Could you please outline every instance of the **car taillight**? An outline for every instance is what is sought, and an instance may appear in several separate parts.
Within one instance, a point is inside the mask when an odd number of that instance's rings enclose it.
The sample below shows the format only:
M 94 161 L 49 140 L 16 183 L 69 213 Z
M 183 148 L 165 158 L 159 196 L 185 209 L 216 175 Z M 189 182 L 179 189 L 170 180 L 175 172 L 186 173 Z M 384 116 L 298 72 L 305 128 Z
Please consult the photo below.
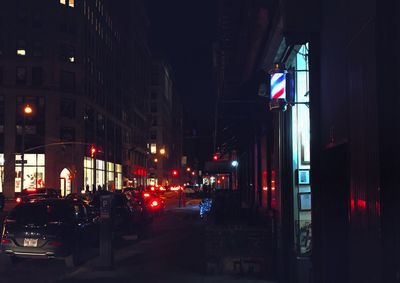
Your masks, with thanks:
M 151 203 L 152 208 L 153 207 L 157 207 L 159 204 L 157 200 L 153 200 Z
M 1 244 L 10 244 L 11 242 L 11 240 L 3 238 L 2 240 L 1 238 Z
M 48 245 L 53 246 L 59 246 L 63 245 L 63 243 L 58 241 L 51 241 L 53 242 L 49 242 Z
M 151 187 L 151 191 L 154 191 L 156 189 L 153 187 Z
M 16 200 L 17 203 L 21 203 L 22 199 L 19 197 L 17 197 Z
M 143 197 L 146 197 L 144 198 L 150 197 L 150 194 L 149 193 L 145 193 L 144 192 Z

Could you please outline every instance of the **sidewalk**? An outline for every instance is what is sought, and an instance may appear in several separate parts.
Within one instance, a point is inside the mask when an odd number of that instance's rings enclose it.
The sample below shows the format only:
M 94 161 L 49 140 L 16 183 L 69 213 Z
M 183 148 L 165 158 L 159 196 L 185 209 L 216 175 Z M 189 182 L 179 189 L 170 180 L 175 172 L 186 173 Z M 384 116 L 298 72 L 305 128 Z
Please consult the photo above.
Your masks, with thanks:
M 151 235 L 140 240 L 130 240 L 120 248 L 114 250 L 114 267 L 111 271 L 101 267 L 100 258 L 94 258 L 88 261 L 78 268 L 62 277 L 57 283 L 112 283 L 116 282 L 120 283 L 131 282 L 140 283 L 144 282 L 155 283 L 226 283 L 230 282 L 237 283 L 275 283 L 270 281 L 247 277 L 208 275 L 203 271 L 203 257 L 200 252 L 204 250 L 200 240 L 202 238 L 201 223 L 196 221 L 194 217 L 198 212 L 193 210 L 197 205 L 193 204 L 186 207 L 172 209 L 157 221 L 152 228 Z
M 185 271 L 179 272 L 175 271 L 171 272 L 167 269 L 160 272 L 152 272 L 151 268 L 144 266 L 140 266 L 139 271 L 130 264 L 133 262 L 138 263 L 142 254 L 134 245 L 130 245 L 130 246 L 116 252 L 114 259 L 114 268 L 111 270 L 106 270 L 100 266 L 99 258 L 92 259 L 76 270 L 67 275 L 56 283 L 65 283 L 69 282 L 80 283 L 87 283 L 91 282 L 102 283 L 112 283 L 116 282 L 120 283 L 131 282 L 169 283 L 254 283 L 277 283 L 270 281 L 255 279 L 243 278 L 235 276 L 212 276 L 202 275 Z

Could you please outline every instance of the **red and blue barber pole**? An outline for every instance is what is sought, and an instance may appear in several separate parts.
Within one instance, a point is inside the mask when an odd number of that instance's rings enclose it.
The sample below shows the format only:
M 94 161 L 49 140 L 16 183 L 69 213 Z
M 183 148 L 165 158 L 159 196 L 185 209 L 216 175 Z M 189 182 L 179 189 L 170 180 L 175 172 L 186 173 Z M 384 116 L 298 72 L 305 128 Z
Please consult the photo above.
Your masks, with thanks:
M 271 100 L 275 100 L 282 99 L 286 101 L 286 73 L 284 72 L 279 72 L 271 74 L 271 94 L 270 96 Z
M 286 109 L 287 104 L 286 97 L 287 92 L 286 91 L 286 70 L 278 69 L 279 70 L 275 70 L 270 73 L 271 77 L 270 78 L 270 100 L 269 107 L 270 105 L 270 110 L 278 110 L 285 111 Z

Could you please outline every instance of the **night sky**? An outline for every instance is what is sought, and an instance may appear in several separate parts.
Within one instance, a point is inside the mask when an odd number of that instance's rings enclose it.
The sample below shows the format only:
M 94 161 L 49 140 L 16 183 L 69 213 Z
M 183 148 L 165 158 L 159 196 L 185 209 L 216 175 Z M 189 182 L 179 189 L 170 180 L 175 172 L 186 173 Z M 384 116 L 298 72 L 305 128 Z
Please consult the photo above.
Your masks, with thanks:
M 217 1 L 213 0 L 194 1 L 180 0 L 147 0 L 148 17 L 150 21 L 149 40 L 151 49 L 160 54 L 170 63 L 175 74 L 175 80 L 178 92 L 182 100 L 184 108 L 184 136 L 189 137 L 195 135 L 196 139 L 190 138 L 184 140 L 186 153 L 192 158 L 197 158 L 200 164 L 212 154 L 212 139 L 214 104 L 216 98 L 212 65 L 212 46 L 216 36 Z

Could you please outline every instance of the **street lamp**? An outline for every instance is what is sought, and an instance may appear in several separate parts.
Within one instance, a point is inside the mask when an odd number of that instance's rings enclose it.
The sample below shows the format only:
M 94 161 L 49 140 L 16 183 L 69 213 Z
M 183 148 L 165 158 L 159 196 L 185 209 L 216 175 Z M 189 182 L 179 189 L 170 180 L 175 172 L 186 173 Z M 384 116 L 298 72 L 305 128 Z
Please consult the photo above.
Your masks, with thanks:
M 26 117 L 33 115 L 33 109 L 30 104 L 26 104 L 23 108 L 23 114 L 22 112 L 23 117 L 23 121 L 21 139 L 21 147 L 22 145 L 21 154 L 21 192 L 24 188 L 24 165 L 25 159 L 24 161 L 25 142 L 25 131 Z
M 160 154 L 163 155 L 165 155 L 166 151 L 165 148 L 161 148 L 160 150 Z

